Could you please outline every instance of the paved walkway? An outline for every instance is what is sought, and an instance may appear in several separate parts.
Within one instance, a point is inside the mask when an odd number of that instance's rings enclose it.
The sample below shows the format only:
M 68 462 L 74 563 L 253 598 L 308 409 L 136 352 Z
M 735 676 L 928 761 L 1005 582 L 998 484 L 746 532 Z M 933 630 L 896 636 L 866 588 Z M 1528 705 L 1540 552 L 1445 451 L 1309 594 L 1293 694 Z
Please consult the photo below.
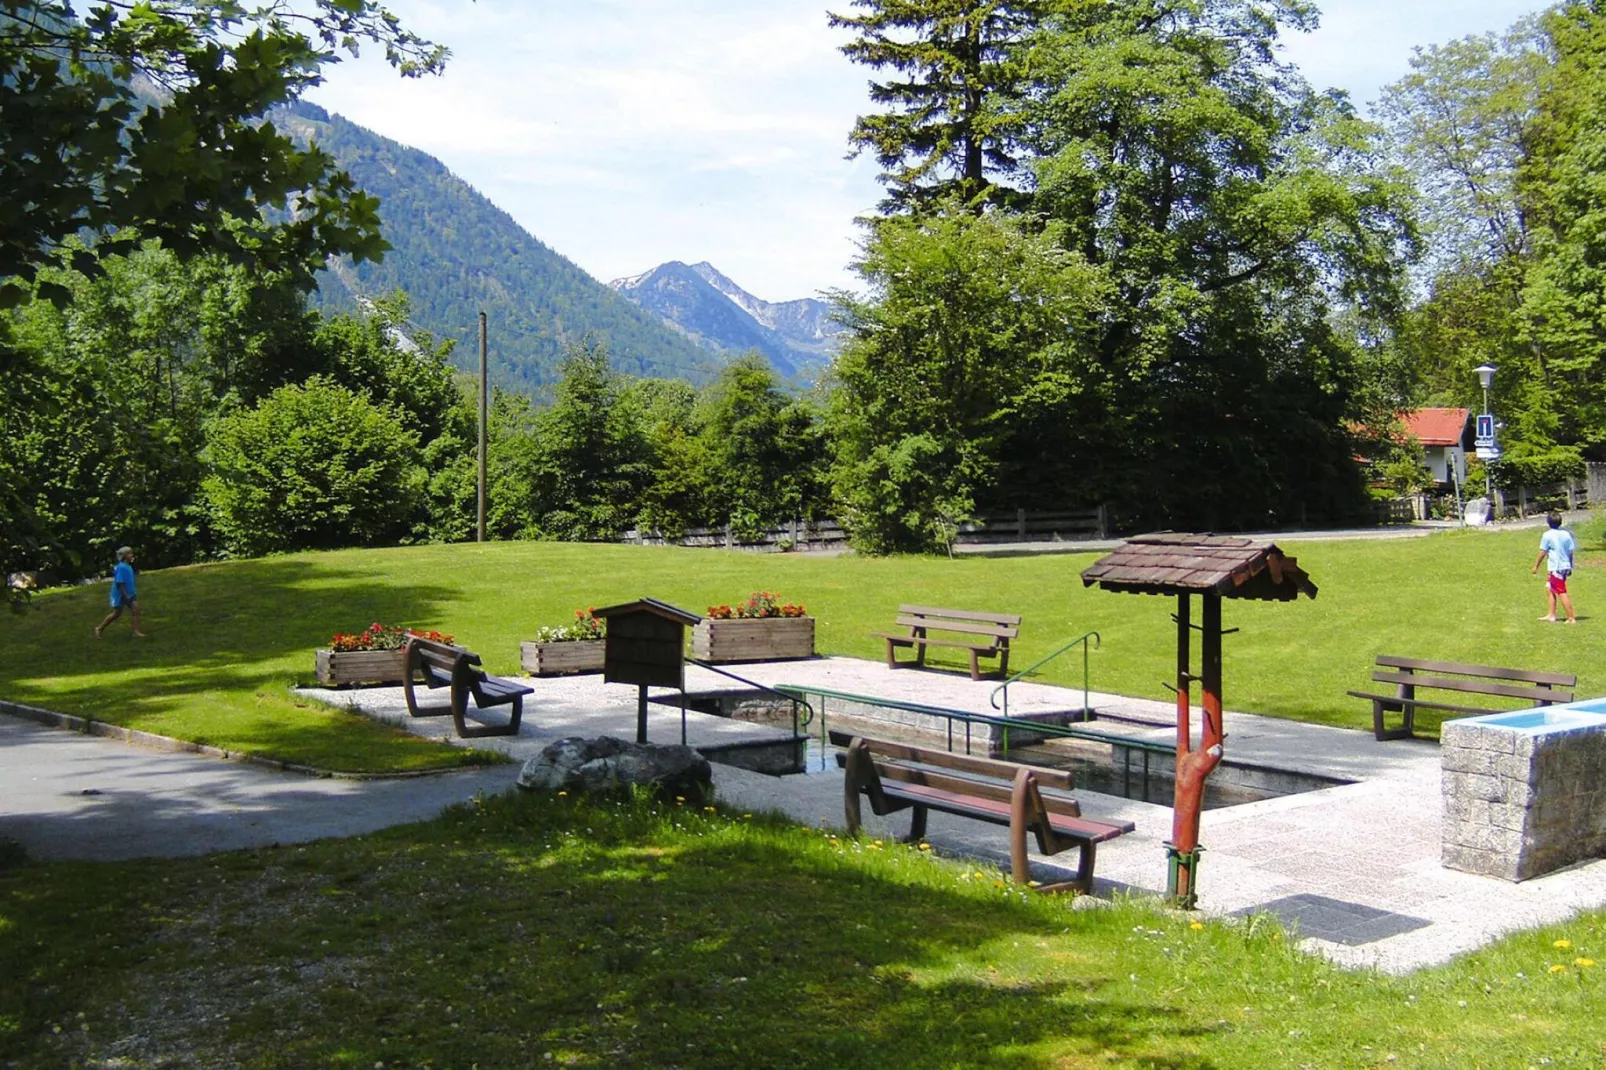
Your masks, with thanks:
M 1226 761 L 1347 782 L 1335 786 L 1207 811 L 1202 824 L 1201 909 L 1218 915 L 1268 909 L 1298 924 L 1305 947 L 1342 964 L 1402 972 L 1448 959 L 1511 932 L 1563 920 L 1580 910 L 1606 906 L 1606 861 L 1588 863 L 1517 885 L 1440 868 L 1438 746 L 1424 741 L 1377 742 L 1366 734 L 1229 712 Z M 432 816 L 449 803 L 512 787 L 519 766 L 401 781 L 321 780 L 183 754 L 161 753 L 0 717 L 0 835 L 17 839 L 40 858 L 111 858 L 204 852 L 359 833 Z M 634 737 L 635 689 L 586 676 L 536 682 L 519 736 L 475 740 L 523 759 L 563 735 Z M 986 713 L 993 684 L 935 672 L 891 671 L 879 663 L 830 658 L 740 667 L 743 674 L 766 684 L 790 683 Z M 1135 821 L 1137 832 L 1100 847 L 1099 892 L 1160 893 L 1167 876 L 1162 845 L 1171 833 L 1170 807 L 1080 790 L 1084 814 Z M 816 751 L 808 775 L 773 777 L 716 764 L 715 786 L 723 801 L 742 809 L 783 811 L 805 825 L 841 825 L 841 774 Z M 1093 693 L 1101 731 L 1169 739 L 1170 704 Z M 1007 864 L 1003 829 L 933 813 L 928 838 L 939 850 Z M 410 720 L 402 710 L 400 688 L 306 693 L 444 739 L 450 719 Z M 782 732 L 760 725 L 690 711 L 685 722 L 692 744 L 773 738 Z M 1082 692 L 1024 683 L 1011 688 L 1011 712 L 1080 708 Z M 649 739 L 679 741 L 680 711 L 655 703 L 650 710 Z M 691 666 L 687 689 L 706 694 L 740 686 Z M 1064 874 L 1056 859 L 1035 859 L 1044 878 Z M 871 825 L 874 835 L 895 834 L 906 818 Z M 826 702 L 827 724 L 847 727 L 841 708 Z
M 1377 742 L 1370 734 L 1239 713 L 1227 714 L 1227 762 L 1348 783 L 1206 811 L 1201 832 L 1200 907 L 1209 913 L 1230 914 L 1269 909 L 1299 926 L 1306 947 L 1342 964 L 1402 972 L 1446 960 L 1513 931 L 1560 921 L 1583 909 L 1606 906 L 1606 861 L 1584 864 L 1519 885 L 1444 869 L 1439 864 L 1439 749 L 1429 741 Z M 993 712 L 988 700 L 997 684 L 943 673 L 887 669 L 883 664 L 845 658 L 734 667 L 755 682 L 865 694 L 979 713 Z M 584 676 L 538 681 L 520 736 L 496 742 L 514 756 L 532 755 L 552 739 L 571 734 L 634 736 L 635 689 Z M 1100 846 L 1097 875 L 1100 892 L 1162 893 L 1167 875 L 1162 844 L 1171 837 L 1171 808 L 1116 796 L 1078 790 L 1085 815 L 1135 821 L 1137 832 Z M 773 777 L 716 764 L 715 787 L 724 802 L 747 809 L 779 809 L 806 825 L 841 825 L 841 774 L 816 753 L 809 775 Z M 1174 711 L 1169 703 L 1093 693 L 1100 731 L 1166 741 L 1173 738 Z M 1001 828 L 933 813 L 927 837 L 939 850 L 1007 864 L 1006 836 Z M 1081 708 L 1082 691 L 1021 682 L 1011 688 L 1011 713 Z M 404 722 L 399 689 L 328 693 L 384 720 Z M 775 730 L 691 712 L 687 730 L 692 741 Z M 679 712 L 655 705 L 648 737 L 656 741 L 679 741 Z M 687 672 L 688 691 L 698 695 L 738 689 L 742 686 L 693 666 Z M 825 701 L 827 724 L 845 727 L 842 702 Z M 1064 875 L 1058 859 L 1035 858 L 1044 877 Z M 445 738 L 442 723 L 413 722 L 408 729 Z M 877 834 L 897 833 L 906 817 L 872 826 Z
M 32 858 L 94 860 L 201 855 L 218 851 L 360 834 L 433 817 L 448 805 L 508 789 L 517 769 L 504 767 L 406 779 L 365 781 L 311 777 L 197 755 L 155 750 L 100 737 L 44 726 L 12 716 L 0 716 L 0 837 L 20 842 Z

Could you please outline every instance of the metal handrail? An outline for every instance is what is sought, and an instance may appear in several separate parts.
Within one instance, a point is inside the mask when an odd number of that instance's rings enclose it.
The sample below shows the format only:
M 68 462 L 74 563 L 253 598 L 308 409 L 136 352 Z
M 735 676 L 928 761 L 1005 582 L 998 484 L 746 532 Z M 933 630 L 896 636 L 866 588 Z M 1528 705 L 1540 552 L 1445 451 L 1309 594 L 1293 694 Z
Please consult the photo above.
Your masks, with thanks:
M 1066 643 L 1051 653 L 1010 676 L 995 688 L 989 697 L 990 703 L 994 709 L 1000 709 L 998 699 L 999 693 L 1003 694 L 1002 714 L 1008 718 L 1008 686 L 1077 645 L 1082 645 L 1084 660 L 1084 715 L 1090 710 L 1089 695 L 1089 653 L 1087 641 L 1090 637 L 1093 641 L 1093 649 L 1101 648 L 1101 635 L 1096 631 L 1090 631 Z
M 1094 731 L 1079 726 L 1059 725 L 1024 719 L 996 716 L 881 697 L 841 691 L 810 685 L 799 685 L 782 683 L 775 686 L 790 697 L 791 693 L 819 695 L 821 699 L 832 698 L 946 718 L 949 722 L 949 749 L 952 750 L 952 722 L 958 721 L 967 725 L 966 747 L 968 752 L 970 744 L 968 729 L 970 724 L 990 724 L 1006 729 L 1006 751 L 1007 747 L 1007 729 L 1015 727 L 1046 735 L 1090 740 L 1140 751 L 1171 754 L 1176 750 L 1172 743 L 1163 744 L 1112 733 Z M 822 739 L 826 733 L 822 716 Z
M 806 698 L 784 692 L 726 670 L 703 660 L 687 657 L 687 662 L 788 701 L 792 703 L 794 724 L 794 736 L 805 734 L 808 727 L 812 722 L 816 712 Z M 797 707 L 800 703 L 808 712 L 807 716 L 799 723 L 797 719 Z

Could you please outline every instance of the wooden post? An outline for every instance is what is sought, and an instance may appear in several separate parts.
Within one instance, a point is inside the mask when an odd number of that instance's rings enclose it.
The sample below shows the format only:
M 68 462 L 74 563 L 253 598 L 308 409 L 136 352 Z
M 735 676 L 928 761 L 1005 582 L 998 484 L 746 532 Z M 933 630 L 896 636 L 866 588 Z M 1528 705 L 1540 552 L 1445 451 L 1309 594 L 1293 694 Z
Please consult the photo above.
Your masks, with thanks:
M 1101 502 L 1097 508 L 1097 538 L 1104 539 L 1108 538 L 1108 527 L 1107 504 Z
M 1188 648 L 1191 629 L 1188 594 L 1179 595 L 1178 632 L 1178 743 L 1174 792 L 1173 835 L 1167 847 L 1171 860 L 1168 878 L 1168 896 L 1177 905 L 1190 910 L 1196 904 L 1200 821 L 1205 780 L 1220 761 L 1223 751 L 1222 656 L 1221 597 L 1212 593 L 1203 595 L 1203 609 L 1200 674 L 1202 719 L 1200 749 L 1193 750 L 1188 711 L 1193 676 L 1188 671 Z
M 1519 502 L 1518 509 L 1518 518 L 1521 519 L 1526 516 L 1527 504 L 1527 488 L 1525 484 L 1519 484 L 1518 493 Z
M 1026 510 L 1020 507 L 1017 511 L 1016 523 L 1018 539 L 1023 542 L 1026 540 L 1027 533 L 1026 520 Z
M 646 684 L 638 685 L 638 701 L 636 743 L 645 745 L 648 741 L 647 732 L 647 719 L 648 689 Z
M 478 318 L 479 334 L 479 404 L 477 506 L 477 542 L 486 542 L 487 528 L 487 472 L 488 450 L 488 354 L 486 313 L 481 311 Z

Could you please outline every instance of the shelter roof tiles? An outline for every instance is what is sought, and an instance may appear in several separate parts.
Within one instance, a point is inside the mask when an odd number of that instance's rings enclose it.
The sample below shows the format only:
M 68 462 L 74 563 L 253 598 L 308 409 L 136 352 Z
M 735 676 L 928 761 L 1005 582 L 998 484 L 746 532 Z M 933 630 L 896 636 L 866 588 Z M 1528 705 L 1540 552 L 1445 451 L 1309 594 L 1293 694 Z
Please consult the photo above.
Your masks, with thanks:
M 1293 601 L 1302 593 L 1314 598 L 1318 590 L 1294 558 L 1286 555 L 1273 543 L 1234 536 L 1170 532 L 1159 532 L 1132 538 L 1082 572 L 1083 585 L 1097 584 L 1107 590 L 1154 594 L 1209 593 L 1224 597 Z

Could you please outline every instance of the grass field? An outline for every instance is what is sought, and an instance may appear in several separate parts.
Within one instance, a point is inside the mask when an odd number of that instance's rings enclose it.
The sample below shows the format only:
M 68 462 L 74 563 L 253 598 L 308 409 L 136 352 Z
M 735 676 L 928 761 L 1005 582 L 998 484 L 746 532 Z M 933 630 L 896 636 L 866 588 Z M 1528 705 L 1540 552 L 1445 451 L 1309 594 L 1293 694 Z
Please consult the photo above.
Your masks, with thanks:
M 1013 661 L 1022 666 L 1083 631 L 1098 630 L 1104 643 L 1091 657 L 1094 690 L 1163 698 L 1160 682 L 1174 675 L 1172 600 L 1083 589 L 1078 574 L 1094 554 L 1009 558 L 831 557 L 548 543 L 499 543 L 304 554 L 145 573 L 139 582 L 149 640 L 134 640 L 122 621 L 97 643 L 90 629 L 104 612 L 104 586 L 47 592 L 25 614 L 0 618 L 0 697 L 220 746 L 343 770 L 409 769 L 477 760 L 470 752 L 423 742 L 344 713 L 296 701 L 288 686 L 312 678 L 313 651 L 337 631 L 357 631 L 373 620 L 446 630 L 483 655 L 491 672 L 516 673 L 519 643 L 539 626 L 567 621 L 575 608 L 652 595 L 699 611 L 764 588 L 805 604 L 817 620 L 821 652 L 880 658 L 874 631 L 888 627 L 900 602 L 1014 611 L 1026 618 Z M 1575 672 L 1581 695 L 1606 695 L 1606 550 L 1599 522 L 1579 530 L 1583 552 L 1573 584 L 1582 619 L 1577 627 L 1541 625 L 1542 585 L 1530 572 L 1539 531 L 1451 532 L 1418 539 L 1298 543 L 1290 547 L 1321 589 L 1315 602 L 1226 604 L 1225 624 L 1243 629 L 1226 640 L 1225 683 L 1227 708 L 1360 728 L 1369 724 L 1369 707 L 1343 692 L 1367 685 L 1372 658 L 1379 652 Z M 1040 680 L 1080 685 L 1079 656 L 1045 666 Z
M 890 843 L 847 841 L 760 815 L 513 795 L 458 809 L 440 820 L 358 839 L 172 861 L 0 866 L 0 1065 L 35 1067 L 320 1067 L 987 1068 L 1600 1067 L 1606 1060 L 1602 983 L 1606 946 L 1602 914 L 1518 936 L 1445 966 L 1398 979 L 1338 969 L 1289 949 L 1290 937 L 1263 918 L 1232 926 L 1200 922 L 1130 901 L 1088 910 L 1005 886 L 997 874 Z

